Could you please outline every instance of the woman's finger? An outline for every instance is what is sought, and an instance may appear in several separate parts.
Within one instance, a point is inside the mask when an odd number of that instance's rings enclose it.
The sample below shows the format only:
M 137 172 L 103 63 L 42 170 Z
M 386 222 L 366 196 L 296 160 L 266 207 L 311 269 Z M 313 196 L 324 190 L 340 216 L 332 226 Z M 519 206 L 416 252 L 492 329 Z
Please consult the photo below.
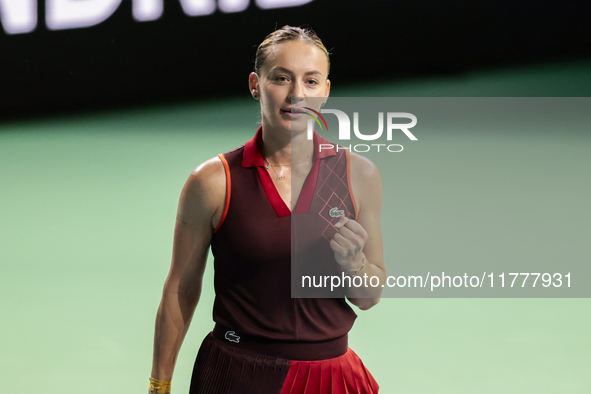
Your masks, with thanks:
M 364 242 L 364 241 L 360 235 L 354 232 L 350 229 L 346 227 L 342 227 L 339 231 L 338 233 L 348 240 L 354 245 L 358 247 L 363 246 Z

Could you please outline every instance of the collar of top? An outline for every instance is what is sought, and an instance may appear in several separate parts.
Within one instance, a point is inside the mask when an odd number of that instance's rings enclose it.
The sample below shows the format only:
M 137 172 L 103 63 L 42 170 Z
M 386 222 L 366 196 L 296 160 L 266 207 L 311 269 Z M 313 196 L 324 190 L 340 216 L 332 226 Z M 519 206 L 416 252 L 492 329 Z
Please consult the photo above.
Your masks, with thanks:
M 260 126 L 257 131 L 254 137 L 245 143 L 242 162 L 242 167 L 264 167 L 265 163 L 262 151 L 262 126 Z M 333 144 L 328 141 L 321 136 L 314 130 L 313 135 L 314 157 L 320 159 L 337 155 Z M 320 152 L 319 147 L 320 144 L 325 144 L 330 145 L 330 148 L 323 148 Z

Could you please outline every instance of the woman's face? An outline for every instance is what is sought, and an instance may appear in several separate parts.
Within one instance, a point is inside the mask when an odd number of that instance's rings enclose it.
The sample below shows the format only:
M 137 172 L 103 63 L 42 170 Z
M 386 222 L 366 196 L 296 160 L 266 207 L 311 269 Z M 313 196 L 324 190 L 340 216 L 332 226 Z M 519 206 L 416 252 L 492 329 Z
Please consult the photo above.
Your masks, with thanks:
M 291 133 L 292 126 L 305 129 L 309 116 L 297 111 L 297 107 L 308 106 L 319 111 L 322 100 L 306 100 L 306 98 L 317 97 L 328 97 L 330 89 L 330 82 L 327 78 L 328 72 L 328 60 L 324 52 L 314 45 L 300 40 L 292 40 L 277 45 L 264 62 L 259 75 L 252 73 L 250 77 L 250 88 L 260 97 L 263 127 L 269 129 Z M 299 98 L 293 105 L 294 111 L 292 113 L 292 97 Z

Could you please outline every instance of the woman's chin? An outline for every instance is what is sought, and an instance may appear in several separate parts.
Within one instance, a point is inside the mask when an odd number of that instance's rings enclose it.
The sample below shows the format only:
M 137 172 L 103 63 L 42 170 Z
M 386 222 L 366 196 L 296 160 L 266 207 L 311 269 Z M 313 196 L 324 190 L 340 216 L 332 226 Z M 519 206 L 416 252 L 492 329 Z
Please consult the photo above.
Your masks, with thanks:
M 305 132 L 307 129 L 309 116 L 300 116 L 296 117 L 293 117 L 288 123 L 292 133 L 296 133 Z

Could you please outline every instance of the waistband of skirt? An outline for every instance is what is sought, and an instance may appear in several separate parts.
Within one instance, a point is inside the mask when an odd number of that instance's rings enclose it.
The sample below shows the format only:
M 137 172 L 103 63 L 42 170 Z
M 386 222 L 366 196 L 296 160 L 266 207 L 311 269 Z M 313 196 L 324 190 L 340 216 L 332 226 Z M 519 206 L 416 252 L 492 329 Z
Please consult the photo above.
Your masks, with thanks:
M 348 333 L 336 338 L 320 341 L 299 341 L 281 340 L 264 337 L 248 335 L 221 325 L 216 323 L 212 332 L 214 337 L 235 348 L 272 357 L 281 358 L 291 360 L 301 360 L 305 361 L 322 360 L 339 357 L 345 354 L 348 349 Z

